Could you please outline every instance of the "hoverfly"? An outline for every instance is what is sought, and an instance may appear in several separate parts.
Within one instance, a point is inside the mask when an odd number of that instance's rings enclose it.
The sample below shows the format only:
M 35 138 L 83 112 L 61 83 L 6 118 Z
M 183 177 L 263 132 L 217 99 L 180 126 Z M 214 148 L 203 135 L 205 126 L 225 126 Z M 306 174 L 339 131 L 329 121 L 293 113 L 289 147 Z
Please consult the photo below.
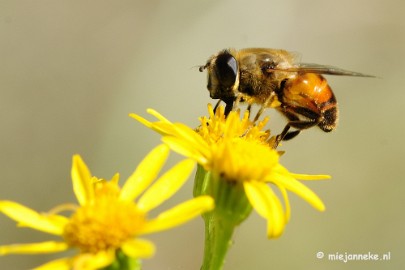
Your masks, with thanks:
M 338 120 L 338 110 L 337 101 L 333 92 L 327 81 L 321 74 L 366 77 L 374 77 L 364 74 L 345 70 L 331 66 L 302 63 L 296 63 L 296 54 L 280 49 L 254 48 L 247 48 L 242 50 L 228 49 L 222 50 L 208 59 L 205 65 L 200 67 L 199 71 L 208 70 L 208 81 L 207 86 L 211 98 L 220 100 L 217 105 L 222 101 L 226 103 L 225 114 L 229 113 L 239 102 L 247 102 L 250 106 L 255 103 L 262 106 L 254 119 L 256 121 L 265 108 L 274 107 L 289 119 L 288 123 L 281 134 L 277 136 L 276 145 L 282 140 L 290 140 L 299 134 L 301 130 L 316 126 L 325 132 L 330 132 L 336 128 Z M 290 132 L 290 128 L 297 129 Z

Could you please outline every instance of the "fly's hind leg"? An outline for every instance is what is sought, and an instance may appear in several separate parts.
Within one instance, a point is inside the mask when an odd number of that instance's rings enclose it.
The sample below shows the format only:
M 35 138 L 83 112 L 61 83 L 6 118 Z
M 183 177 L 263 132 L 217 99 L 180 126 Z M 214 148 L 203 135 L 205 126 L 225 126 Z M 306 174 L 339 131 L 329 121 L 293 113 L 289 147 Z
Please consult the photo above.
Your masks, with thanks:
M 322 117 L 318 114 L 305 108 L 299 107 L 298 108 L 294 108 L 294 110 L 290 109 L 284 109 L 283 113 L 289 120 L 289 121 L 283 130 L 276 138 L 273 148 L 277 148 L 278 145 L 283 139 L 284 141 L 292 139 L 298 135 L 302 130 L 318 125 L 322 121 Z M 296 115 L 301 115 L 307 118 L 309 120 L 302 120 Z M 290 128 L 294 128 L 298 130 L 290 131 Z
M 284 113 L 290 121 L 288 122 L 280 134 L 276 136 L 275 143 L 274 141 L 273 148 L 275 149 L 278 147 L 279 143 L 283 140 L 289 140 L 297 136 L 301 131 L 300 129 L 294 131 L 290 131 L 291 127 L 292 127 L 291 123 L 293 124 L 298 121 L 299 121 L 299 119 L 296 115 L 288 113 Z

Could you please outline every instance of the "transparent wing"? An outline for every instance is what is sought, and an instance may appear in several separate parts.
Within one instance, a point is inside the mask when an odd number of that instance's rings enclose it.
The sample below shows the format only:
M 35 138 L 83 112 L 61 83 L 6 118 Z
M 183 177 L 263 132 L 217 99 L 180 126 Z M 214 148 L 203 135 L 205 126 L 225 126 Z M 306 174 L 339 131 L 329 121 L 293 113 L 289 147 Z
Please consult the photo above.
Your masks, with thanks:
M 375 76 L 346 70 L 332 66 L 322 65 L 310 63 L 299 63 L 301 64 L 297 64 L 293 67 L 278 69 L 273 69 L 273 71 L 278 70 L 286 72 L 310 73 L 322 74 L 333 75 L 347 76 L 368 77 L 375 77 Z

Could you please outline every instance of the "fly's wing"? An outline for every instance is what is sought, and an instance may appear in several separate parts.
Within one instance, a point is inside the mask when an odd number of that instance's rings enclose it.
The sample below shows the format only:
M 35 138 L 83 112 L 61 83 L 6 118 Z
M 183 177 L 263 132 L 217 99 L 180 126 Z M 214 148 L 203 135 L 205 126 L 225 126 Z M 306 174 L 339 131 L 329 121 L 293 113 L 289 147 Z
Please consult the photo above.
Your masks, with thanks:
M 301 64 L 297 64 L 293 67 L 282 69 L 278 69 L 278 70 L 286 72 L 308 73 L 322 74 L 333 75 L 347 76 L 368 77 L 376 77 L 374 76 L 365 74 L 346 70 L 332 66 L 323 65 L 308 63 L 299 63 Z

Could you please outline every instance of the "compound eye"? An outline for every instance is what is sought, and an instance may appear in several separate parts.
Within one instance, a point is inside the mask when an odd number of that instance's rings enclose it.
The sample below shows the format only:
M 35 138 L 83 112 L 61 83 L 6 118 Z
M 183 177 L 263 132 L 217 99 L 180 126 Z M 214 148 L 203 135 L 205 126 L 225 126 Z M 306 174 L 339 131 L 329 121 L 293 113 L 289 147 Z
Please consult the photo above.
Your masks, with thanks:
M 233 86 L 236 80 L 237 75 L 238 65 L 236 60 L 231 54 L 227 53 L 223 53 L 219 55 L 218 54 L 216 61 L 215 60 L 216 73 L 219 83 L 223 86 L 227 88 L 229 88 Z

